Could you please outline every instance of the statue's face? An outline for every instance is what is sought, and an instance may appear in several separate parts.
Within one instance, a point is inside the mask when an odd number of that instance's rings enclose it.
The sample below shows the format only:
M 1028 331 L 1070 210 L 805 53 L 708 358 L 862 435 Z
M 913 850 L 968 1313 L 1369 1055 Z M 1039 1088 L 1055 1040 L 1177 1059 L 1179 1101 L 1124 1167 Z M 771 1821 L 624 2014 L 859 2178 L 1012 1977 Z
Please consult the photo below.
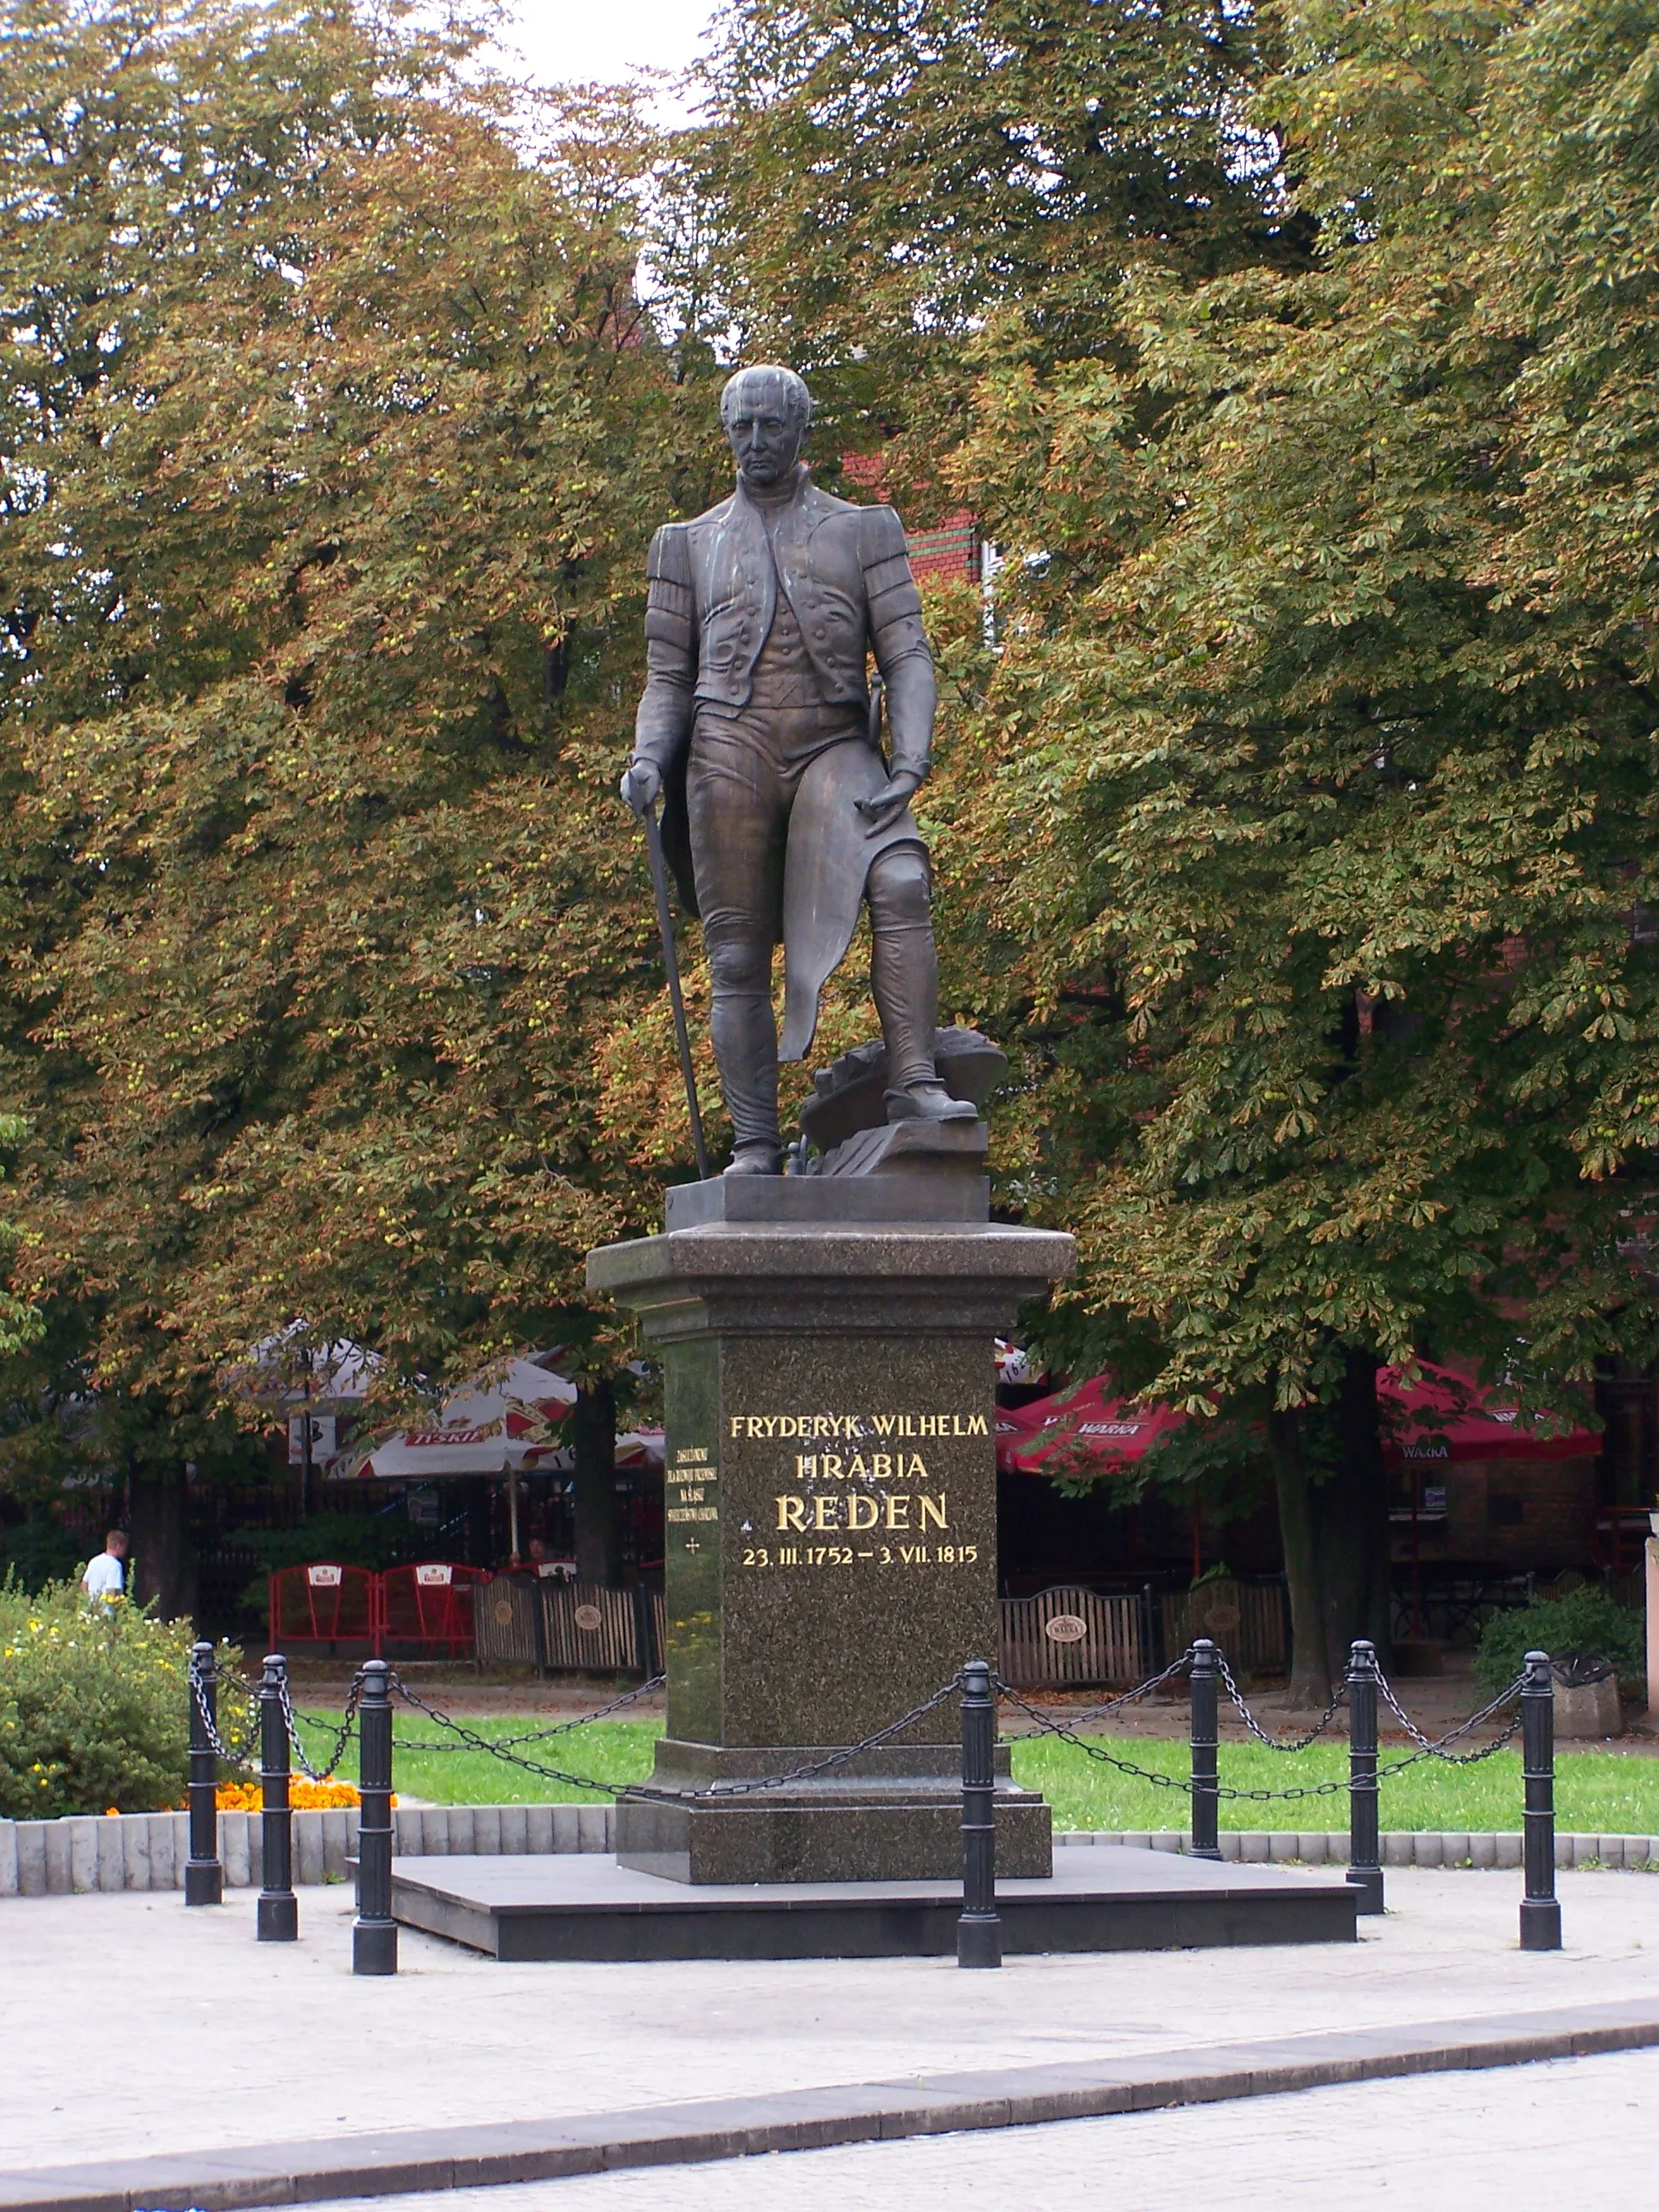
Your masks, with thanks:
M 794 468 L 804 443 L 807 427 L 794 406 L 789 387 L 775 377 L 745 378 L 726 411 L 724 425 L 743 483 L 760 490 L 774 487 L 787 479 Z

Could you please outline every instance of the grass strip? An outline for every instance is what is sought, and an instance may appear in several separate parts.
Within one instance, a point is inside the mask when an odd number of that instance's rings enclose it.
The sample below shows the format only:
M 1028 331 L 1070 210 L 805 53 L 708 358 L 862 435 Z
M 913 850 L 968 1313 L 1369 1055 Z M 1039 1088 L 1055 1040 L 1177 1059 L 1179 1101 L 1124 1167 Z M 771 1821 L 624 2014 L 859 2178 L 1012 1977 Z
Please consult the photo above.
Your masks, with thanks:
M 1189 1825 L 1188 1796 L 1117 1772 L 1055 1739 L 1015 1740 L 1012 1753 L 1014 1778 L 1048 1798 L 1057 1828 L 1074 1830 L 1184 1831 Z M 1383 1829 L 1408 1832 L 1518 1832 L 1522 1821 L 1520 1754 L 1508 1749 L 1476 1766 L 1457 1769 L 1427 1760 L 1384 1782 L 1381 1802 Z M 603 1797 L 539 1778 L 486 1753 L 414 1748 L 441 1739 L 440 1731 L 419 1716 L 398 1714 L 395 1722 L 394 1778 L 399 1792 L 442 1805 L 603 1802 Z M 1557 1823 L 1565 1832 L 1659 1834 L 1659 1759 L 1615 1752 L 1561 1752 L 1557 1756 Z M 611 1785 L 649 1779 L 659 1720 L 599 1722 L 515 1748 L 528 1759 Z M 1237 1789 L 1279 1788 L 1346 1778 L 1346 1748 L 1338 1741 L 1288 1758 L 1253 1744 L 1224 1744 L 1219 1758 L 1222 1784 Z M 1320 1796 L 1267 1802 L 1222 1798 L 1219 1820 L 1225 1829 L 1280 1832 L 1331 1831 L 1347 1825 L 1346 1790 Z M 1107 1735 L 1096 1739 L 1117 1756 L 1151 1771 L 1185 1779 L 1189 1767 L 1185 1743 Z M 535 1716 L 489 1715 L 466 1722 L 478 1735 L 492 1739 L 520 1736 L 539 1725 Z M 316 1756 L 330 1741 L 325 1727 L 307 1723 L 304 1737 Z M 339 1769 L 342 1779 L 357 1780 L 355 1741 Z M 1406 1754 L 1408 1745 L 1383 1745 L 1383 1765 Z
M 1012 1763 L 1016 1780 L 1048 1797 L 1057 1829 L 1183 1830 L 1190 1826 L 1188 1795 L 1128 1777 L 1055 1740 L 1016 1741 Z M 1510 1748 L 1472 1767 L 1455 1768 L 1428 1759 L 1383 1781 L 1380 1797 L 1381 1827 L 1393 1832 L 1516 1832 L 1521 1829 L 1523 1799 L 1520 1754 Z M 1556 1764 L 1557 1826 L 1565 1832 L 1659 1834 L 1659 1761 L 1638 1755 L 1587 1752 L 1559 1753 Z M 1259 1745 L 1227 1743 L 1218 1755 L 1223 1789 L 1286 1788 L 1346 1779 L 1346 1747 L 1321 1743 L 1294 1757 L 1275 1753 Z M 1309 1832 L 1346 1828 L 1349 1801 L 1345 1788 L 1323 1796 L 1289 1800 L 1221 1799 L 1218 1820 L 1223 1829 Z M 1190 1769 L 1184 1743 L 1106 1736 L 1098 1740 L 1115 1755 L 1155 1772 L 1186 1778 Z M 1381 1765 L 1407 1756 L 1410 1745 L 1383 1745 Z

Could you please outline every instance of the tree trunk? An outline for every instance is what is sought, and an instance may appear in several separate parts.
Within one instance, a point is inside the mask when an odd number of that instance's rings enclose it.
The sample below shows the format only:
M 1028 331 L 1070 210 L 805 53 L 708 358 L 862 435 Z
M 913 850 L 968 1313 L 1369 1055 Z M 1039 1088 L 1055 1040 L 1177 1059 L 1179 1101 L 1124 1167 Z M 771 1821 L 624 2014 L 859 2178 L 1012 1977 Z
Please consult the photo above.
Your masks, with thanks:
M 1336 1406 L 1340 1460 L 1335 1474 L 1313 1494 L 1323 1584 L 1327 1659 L 1334 1680 L 1346 1664 L 1349 1643 L 1357 1637 L 1369 1637 L 1386 1665 L 1389 1654 L 1390 1594 L 1388 1496 L 1377 1413 L 1375 1358 L 1367 1352 L 1348 1353 Z
M 178 1474 L 133 1475 L 130 1486 L 131 1537 L 134 1559 L 131 1593 L 138 1603 L 155 1601 L 158 1616 L 166 1620 L 193 1616 L 197 1608 L 198 1589 L 197 1564 L 188 1540 L 185 1521 L 185 1483 L 182 1469 Z
M 1302 1426 L 1299 1411 L 1272 1409 L 1267 1415 L 1267 1442 L 1274 1479 L 1291 1620 L 1291 1659 L 1289 1689 L 1292 1703 L 1322 1708 L 1329 1699 L 1331 1686 L 1326 1643 L 1324 1595 L 1312 1500 L 1302 1447 Z
M 620 1531 L 615 1481 L 616 1418 L 613 1388 L 607 1381 L 582 1388 L 571 1413 L 574 1458 L 575 1550 L 578 1579 L 614 1588 L 620 1586 Z

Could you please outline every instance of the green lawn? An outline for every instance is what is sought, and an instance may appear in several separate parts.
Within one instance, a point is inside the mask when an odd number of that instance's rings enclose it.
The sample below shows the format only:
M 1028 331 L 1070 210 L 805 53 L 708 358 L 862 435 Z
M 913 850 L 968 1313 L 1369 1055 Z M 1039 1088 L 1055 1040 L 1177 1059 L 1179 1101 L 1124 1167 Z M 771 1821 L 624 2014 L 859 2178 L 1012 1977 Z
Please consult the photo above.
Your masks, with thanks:
M 1048 1797 L 1059 1828 L 1145 1831 L 1188 1826 L 1187 1794 L 1134 1779 L 1052 1739 L 1026 1739 L 1013 1745 L 1014 1777 Z M 1456 1769 L 1425 1761 L 1382 1784 L 1382 1825 L 1385 1830 L 1460 1832 L 1519 1831 L 1522 1790 L 1519 1754 L 1508 1749 L 1474 1767 Z M 397 1716 L 393 1779 L 401 1793 L 441 1804 L 595 1802 L 594 1794 L 543 1778 L 483 1753 L 416 1748 L 444 1741 L 441 1732 L 420 1716 Z M 1557 1821 L 1563 1831 L 1659 1835 L 1659 1759 L 1599 1752 L 1563 1752 L 1557 1760 Z M 603 1721 L 519 1747 L 524 1756 L 611 1785 L 648 1778 L 659 1722 Z M 1292 1758 L 1251 1744 L 1224 1746 L 1219 1760 L 1223 1788 L 1291 1787 L 1346 1776 L 1346 1747 L 1323 1743 Z M 1310 1832 L 1341 1830 L 1348 1820 L 1345 1790 L 1322 1796 L 1267 1803 L 1222 1797 L 1219 1816 L 1224 1828 Z M 1141 1767 L 1183 1778 L 1188 1771 L 1185 1744 L 1103 1735 L 1102 1747 Z M 518 1736 L 539 1725 L 532 1717 L 494 1716 L 469 1721 L 468 1727 L 493 1741 Z M 314 1723 L 306 1729 L 315 1758 L 325 1745 L 327 1731 Z M 345 1779 L 356 1779 L 355 1743 L 339 1771 Z M 1403 1756 L 1403 1747 L 1384 1747 L 1383 1766 Z
M 603 1802 L 611 1793 L 580 1790 L 549 1780 L 479 1750 L 416 1748 L 446 1742 L 445 1732 L 418 1714 L 395 1713 L 393 1777 L 397 1791 L 440 1805 Z M 539 1764 L 611 1785 L 645 1780 L 652 1771 L 653 1743 L 663 1729 L 659 1720 L 599 1722 L 513 1748 Z M 523 1716 L 467 1717 L 467 1729 L 492 1741 L 515 1738 L 548 1725 L 544 1719 Z M 312 1722 L 301 1729 L 313 1762 L 331 1747 L 331 1731 Z M 354 1740 L 339 1767 L 341 1779 L 358 1780 L 357 1747 Z
M 1118 1772 L 1050 1738 L 1015 1743 L 1012 1764 L 1016 1778 L 1048 1797 L 1057 1828 L 1146 1831 L 1188 1827 L 1188 1796 Z M 1507 1749 L 1473 1767 L 1458 1769 L 1426 1760 L 1382 1783 L 1380 1824 L 1387 1831 L 1518 1832 L 1522 1825 L 1522 1787 L 1519 1752 Z M 1575 1751 L 1557 1755 L 1556 1818 L 1561 1830 L 1593 1833 L 1659 1835 L 1659 1761 L 1639 1756 Z M 1222 1789 L 1285 1788 L 1346 1778 L 1346 1747 L 1320 1745 L 1291 1757 L 1252 1744 L 1224 1746 L 1218 1760 Z M 1349 1802 L 1345 1790 L 1308 1799 L 1265 1802 L 1222 1797 L 1218 1814 L 1222 1828 L 1311 1832 L 1346 1829 Z M 1152 1771 L 1185 1778 L 1190 1770 L 1184 1744 L 1102 1737 L 1102 1748 Z M 1384 1747 L 1379 1759 L 1383 1769 L 1404 1756 L 1407 1747 Z

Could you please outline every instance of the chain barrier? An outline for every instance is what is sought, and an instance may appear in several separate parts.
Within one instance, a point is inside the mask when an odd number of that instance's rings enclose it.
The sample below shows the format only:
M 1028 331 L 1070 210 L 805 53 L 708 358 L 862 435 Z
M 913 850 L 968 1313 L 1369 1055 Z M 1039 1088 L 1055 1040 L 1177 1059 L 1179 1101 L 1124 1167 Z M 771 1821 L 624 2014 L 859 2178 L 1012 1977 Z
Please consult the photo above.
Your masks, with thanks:
M 719 1780 L 696 1790 L 673 1790 L 650 1784 L 607 1781 L 581 1776 L 524 1755 L 517 1747 L 550 1740 L 608 1717 L 663 1687 L 665 1678 L 659 1674 L 592 1713 L 506 1738 L 491 1738 L 432 1705 L 393 1674 L 390 1685 L 402 1701 L 455 1741 L 399 1740 L 399 1749 L 421 1753 L 470 1751 L 483 1753 L 543 1780 L 612 1799 L 623 1792 L 664 1802 L 707 1802 L 752 1795 L 814 1778 L 889 1742 L 961 1691 L 961 1675 L 954 1676 L 919 1705 L 860 1741 L 776 1776 Z M 1079 1728 L 1134 1702 L 1191 1668 L 1190 1650 L 1140 1685 L 1065 1723 L 1033 1704 L 999 1674 L 992 1677 L 997 1691 L 1041 1732 L 1066 1742 L 1092 1760 L 1159 1789 L 1192 1796 L 1193 1780 L 1145 1768 L 1077 1734 Z M 1417 1748 L 1407 1756 L 1377 1766 L 1376 1784 L 1431 1759 L 1456 1767 L 1480 1764 L 1507 1747 L 1522 1726 L 1518 1702 L 1505 1728 L 1492 1742 L 1462 1754 L 1449 1749 L 1517 1699 L 1526 1677 L 1519 1675 L 1488 1704 L 1438 1739 L 1430 1739 L 1407 1714 L 1391 1686 L 1378 1669 L 1377 1684 L 1389 1707 Z M 285 1681 L 281 1697 L 284 1720 L 298 1765 L 308 1779 L 323 1784 L 335 1775 L 354 1731 L 364 1680 L 360 1672 L 351 1684 L 330 1753 L 321 1767 L 313 1763 L 301 1740 L 299 1722 L 330 1728 L 334 1723 L 296 1713 Z M 1305 1751 L 1326 1731 L 1347 1698 L 1345 1683 L 1313 1727 L 1291 1742 L 1271 1737 L 1253 1716 L 1224 1658 L 1218 1653 L 1218 1675 L 1249 1732 L 1268 1749 L 1286 1753 Z M 1297 1802 L 1342 1794 L 1351 1786 L 1345 1777 L 1277 1790 L 1216 1785 L 1216 1796 L 1242 1802 Z M 260 1770 L 254 1758 L 230 1748 L 207 1709 L 199 1671 L 192 1657 L 188 1672 L 192 1698 L 212 1750 L 226 1765 L 252 1773 Z M 258 1721 L 257 1687 L 227 1672 L 217 1678 L 251 1698 L 250 1733 Z
M 1096 1706 L 1071 1716 L 1071 1725 L 1081 1726 L 1109 1715 L 1148 1695 L 1168 1681 L 1189 1671 L 1192 1662 L 1192 1652 L 1190 1649 L 1142 1683 Z
M 1518 1707 L 1507 1729 L 1492 1743 L 1468 1754 L 1450 1753 L 1444 1748 L 1491 1718 L 1520 1692 L 1525 1679 L 1519 1675 L 1502 1694 L 1444 1736 L 1432 1742 L 1424 1740 L 1422 1747 L 1403 1759 L 1377 1767 L 1377 1784 L 1432 1757 L 1454 1765 L 1469 1765 L 1482 1762 L 1506 1747 L 1521 1728 L 1522 1717 Z M 1157 1787 L 1192 1796 L 1194 1786 L 1190 1778 L 1160 1774 L 1124 1759 L 1076 1734 L 1074 1728 L 1061 1724 L 1025 1699 L 999 1675 L 995 1679 L 998 1690 L 1042 1730 L 1070 1744 L 1091 1759 Z M 1346 1775 L 1327 1781 L 1279 1790 L 1218 1786 L 1215 1794 L 1219 1798 L 1245 1802 L 1296 1802 L 1346 1793 L 1351 1785 Z
M 659 1673 L 605 1706 L 543 1729 L 508 1736 L 487 1739 L 499 1749 L 544 1741 L 605 1719 L 666 1686 L 666 1675 Z M 398 1737 L 398 1749 L 432 1753 L 463 1752 L 470 1747 L 466 1745 Z
M 1340 1684 L 1327 1709 L 1310 1730 L 1291 1741 L 1270 1735 L 1257 1721 L 1239 1689 L 1226 1659 L 1218 1648 L 1215 1657 L 1218 1674 L 1230 1699 L 1249 1732 L 1269 1750 L 1292 1754 L 1307 1749 L 1324 1733 L 1346 1701 L 1346 1682 Z
M 673 1790 L 650 1784 L 600 1781 L 573 1774 L 520 1754 L 428 1705 L 393 1674 L 390 1686 L 403 1701 L 436 1725 L 458 1737 L 460 1747 L 486 1753 L 541 1778 L 612 1798 L 623 1792 L 663 1802 L 708 1802 L 750 1795 L 813 1778 L 883 1745 L 960 1692 L 960 1675 L 953 1676 L 928 1698 L 859 1743 L 837 1748 L 823 1758 L 776 1776 L 717 1781 L 696 1790 Z
M 1387 1677 L 1378 1667 L 1375 1674 L 1379 1692 L 1409 1738 L 1425 1752 L 1438 1754 L 1436 1742 L 1431 1742 L 1407 1713 Z M 1438 1745 L 1451 1741 L 1498 1710 L 1517 1693 L 1526 1677 L 1521 1675 L 1477 1715 L 1446 1736 L 1437 1740 Z M 1449 1757 L 1448 1763 L 1468 1764 L 1491 1754 L 1488 1750 L 1463 1758 Z M 1519 1729 L 1519 1714 L 1502 1741 L 1507 1741 Z
M 360 1672 L 353 1680 L 347 1694 L 343 1718 L 335 1732 L 333 1746 L 322 1768 L 313 1765 L 301 1738 L 299 1723 L 302 1718 L 313 1726 L 331 1729 L 335 1724 L 319 1717 L 296 1714 L 287 1679 L 283 1680 L 280 1701 L 294 1758 L 306 1778 L 315 1784 L 329 1783 L 335 1776 L 353 1733 L 357 1710 L 362 1694 L 363 1677 Z
M 260 1771 L 258 1762 L 248 1753 L 234 1751 L 225 1741 L 212 1714 L 209 1711 L 199 1668 L 192 1654 L 188 1668 L 188 1678 L 194 1709 L 202 1723 L 209 1744 L 217 1758 L 228 1766 L 252 1773 Z M 251 1700 L 254 1707 L 249 1717 L 250 1747 L 257 1739 L 258 1703 Z M 228 1674 L 216 1676 L 217 1682 L 230 1682 L 239 1688 L 246 1688 L 238 1677 Z
M 1457 1767 L 1480 1764 L 1505 1747 L 1520 1730 L 1523 1715 L 1518 1703 L 1507 1727 L 1492 1743 L 1462 1754 L 1448 1752 L 1444 1747 L 1458 1741 L 1489 1720 L 1518 1696 L 1525 1683 L 1525 1675 L 1520 1675 L 1486 1706 L 1439 1739 L 1430 1741 L 1407 1719 L 1390 1694 L 1389 1701 L 1421 1748 L 1409 1757 L 1379 1770 L 1379 1773 L 1397 1772 L 1431 1758 Z

